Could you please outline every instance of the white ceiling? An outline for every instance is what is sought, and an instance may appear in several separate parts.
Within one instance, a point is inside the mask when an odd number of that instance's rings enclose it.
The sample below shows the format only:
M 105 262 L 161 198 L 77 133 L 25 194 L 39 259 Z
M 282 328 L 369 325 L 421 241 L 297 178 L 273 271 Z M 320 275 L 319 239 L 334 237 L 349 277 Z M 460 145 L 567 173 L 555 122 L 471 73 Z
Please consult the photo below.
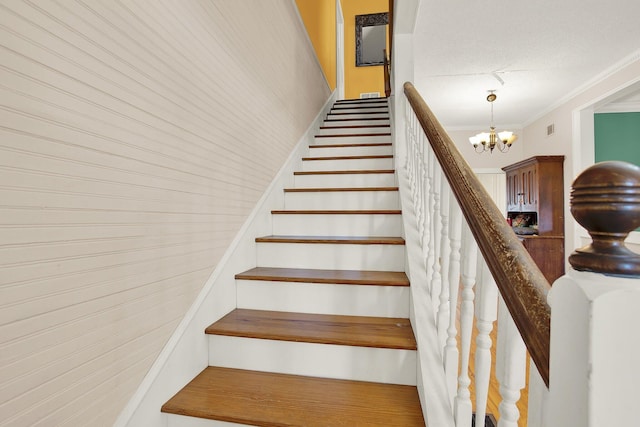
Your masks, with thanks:
M 537 0 L 533 1 L 513 0 L 421 0 L 417 15 L 414 36 L 415 64 L 414 84 L 444 126 L 451 129 L 480 128 L 487 127 L 491 108 L 485 98 L 488 90 L 495 89 L 498 97 L 494 104 L 496 126 L 520 127 L 534 120 L 563 98 L 581 88 L 640 49 L 640 0 Z

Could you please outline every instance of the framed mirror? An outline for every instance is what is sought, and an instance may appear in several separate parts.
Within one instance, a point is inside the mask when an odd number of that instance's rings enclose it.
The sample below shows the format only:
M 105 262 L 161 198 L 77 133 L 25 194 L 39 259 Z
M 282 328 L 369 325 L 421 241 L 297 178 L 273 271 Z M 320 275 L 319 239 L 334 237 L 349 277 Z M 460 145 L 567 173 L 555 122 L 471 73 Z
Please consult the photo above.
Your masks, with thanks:
M 386 47 L 388 16 L 388 12 L 380 13 L 360 15 L 356 15 L 355 19 L 356 27 L 356 67 L 383 65 L 384 61 L 384 56 L 383 51 Z

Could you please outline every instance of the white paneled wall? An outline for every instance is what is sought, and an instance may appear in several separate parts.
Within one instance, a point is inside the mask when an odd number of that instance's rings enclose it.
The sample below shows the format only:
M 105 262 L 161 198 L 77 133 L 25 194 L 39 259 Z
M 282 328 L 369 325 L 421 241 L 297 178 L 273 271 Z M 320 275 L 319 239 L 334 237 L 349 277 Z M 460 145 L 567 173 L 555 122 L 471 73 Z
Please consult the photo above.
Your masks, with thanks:
M 112 425 L 260 196 L 330 94 L 292 1 L 182 0 L 0 0 L 0 426 Z

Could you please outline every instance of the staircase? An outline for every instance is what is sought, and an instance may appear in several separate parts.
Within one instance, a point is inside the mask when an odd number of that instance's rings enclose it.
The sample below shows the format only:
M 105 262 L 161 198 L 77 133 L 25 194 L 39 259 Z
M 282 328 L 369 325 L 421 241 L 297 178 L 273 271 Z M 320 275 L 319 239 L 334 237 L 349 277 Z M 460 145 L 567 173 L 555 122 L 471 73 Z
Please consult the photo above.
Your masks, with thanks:
M 237 308 L 206 329 L 209 341 L 209 366 L 161 407 L 169 419 L 168 426 L 218 426 L 241 425 L 276 426 L 424 426 L 416 385 L 416 343 L 409 320 L 409 282 L 404 272 L 405 258 L 398 190 L 396 183 L 386 99 L 337 101 L 318 132 L 300 171 L 294 172 L 294 187 L 285 189 L 284 209 L 272 211 L 273 235 L 256 237 L 257 267 L 236 275 Z

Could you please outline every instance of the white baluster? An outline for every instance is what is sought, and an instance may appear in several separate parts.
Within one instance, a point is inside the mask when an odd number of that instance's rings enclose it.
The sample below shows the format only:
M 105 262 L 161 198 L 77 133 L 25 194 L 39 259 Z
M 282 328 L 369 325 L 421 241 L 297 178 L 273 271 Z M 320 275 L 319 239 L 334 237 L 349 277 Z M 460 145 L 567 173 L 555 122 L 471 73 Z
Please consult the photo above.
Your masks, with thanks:
M 445 276 L 443 266 L 443 279 L 447 277 L 446 282 L 448 288 L 449 300 L 447 306 L 449 309 L 449 319 L 448 323 L 446 345 L 444 351 L 444 362 L 448 388 L 452 405 L 456 392 L 456 384 L 458 372 L 458 360 L 459 354 L 457 346 L 457 328 L 456 324 L 457 316 L 457 311 L 458 293 L 460 285 L 460 256 L 462 225 L 462 213 L 452 192 L 449 192 L 449 213 L 448 236 L 450 248 L 447 276 Z
M 491 369 L 491 362 L 492 358 L 490 350 L 492 343 L 490 335 L 493 328 L 493 323 L 497 318 L 497 307 L 498 291 L 494 280 L 484 259 L 480 255 L 479 260 L 479 274 L 480 278 L 476 287 L 476 325 L 477 329 L 475 362 L 474 366 L 475 372 L 476 418 L 480 424 L 477 425 L 483 425 L 486 412 L 486 408 Z
M 450 314 L 451 310 L 449 304 L 450 297 L 449 280 L 448 276 L 450 263 L 451 243 L 449 240 L 449 204 L 451 192 L 446 179 L 441 178 L 441 207 L 440 211 L 441 221 L 441 239 L 440 237 L 441 247 L 440 251 L 441 257 L 441 280 L 442 280 L 437 321 L 438 333 L 441 349 L 445 349 L 447 338 L 447 329 L 449 324 Z
M 427 275 L 429 282 L 429 287 L 430 295 L 433 288 L 433 272 L 435 253 L 434 244 L 435 240 L 432 223 L 434 220 L 434 187 L 435 183 L 434 174 L 434 155 L 428 148 L 425 152 L 426 179 L 428 190 L 426 197 L 425 210 L 427 213 L 429 222 L 425 228 L 425 234 L 429 236 L 426 242 L 425 262 Z
M 411 189 L 414 211 L 417 223 L 417 227 L 419 235 L 422 239 L 424 232 L 424 223 L 425 219 L 423 206 L 423 202 L 424 179 L 422 178 L 423 172 L 423 166 L 420 158 L 421 148 L 421 136 L 422 132 L 418 129 L 418 123 L 414 114 L 412 117 L 413 134 L 412 145 L 412 166 L 413 170 L 412 179 L 412 185 Z M 421 248 L 423 248 L 422 241 L 421 242 Z
M 438 317 L 439 303 L 439 296 L 442 290 L 441 269 L 441 248 L 442 228 L 441 217 L 440 196 L 442 176 L 442 172 L 438 162 L 432 153 L 432 167 L 433 185 L 432 189 L 433 197 L 433 204 L 431 220 L 431 229 L 433 242 L 431 249 L 433 253 L 432 258 L 431 298 L 434 308 L 434 312 Z
M 497 329 L 498 333 L 496 351 L 496 377 L 500 384 L 500 392 L 502 399 L 499 406 L 500 417 L 498 427 L 517 427 L 520 414 L 516 404 L 520 398 L 520 390 L 525 386 L 526 376 L 526 348 L 518 330 L 503 300 L 499 298 L 498 324 Z
M 425 231 L 428 213 L 425 207 L 428 181 L 427 183 L 424 159 L 424 138 L 421 132 L 417 135 L 416 142 L 416 150 L 417 172 L 418 172 L 417 179 L 417 195 L 416 200 L 417 204 L 417 208 L 420 213 L 419 217 L 419 225 L 418 227 L 420 235 L 423 239 L 421 246 L 424 252 L 426 245 L 424 239 L 429 235 L 425 236 Z
M 406 130 L 407 142 L 407 177 L 409 181 L 409 189 L 411 193 L 411 200 L 415 203 L 414 193 L 415 185 L 415 133 L 413 123 L 415 117 L 412 111 L 408 113 L 406 120 L 407 122 Z M 415 205 L 414 207 L 414 214 L 415 212 Z
M 407 149 L 406 153 L 405 162 L 403 167 L 405 171 L 409 172 L 409 163 L 411 159 L 411 154 L 410 143 L 411 139 L 410 136 L 412 128 L 411 123 L 411 119 L 412 121 L 414 115 L 412 110 L 409 104 L 408 100 L 404 99 L 405 119 L 405 129 Z M 409 174 L 406 175 L 409 176 Z
M 412 191 L 415 187 L 415 173 L 416 169 L 415 158 L 416 158 L 415 153 L 416 141 L 415 116 L 411 111 L 408 117 L 408 125 L 407 130 L 408 136 L 408 140 L 409 148 L 408 146 L 409 156 L 408 156 L 410 175 L 409 173 L 410 183 L 410 187 Z
M 425 269 L 427 278 L 431 278 L 431 266 L 428 260 L 429 254 L 431 253 L 430 248 L 432 237 L 430 231 L 429 222 L 431 221 L 431 217 L 429 209 L 429 195 L 432 182 L 429 176 L 428 161 L 429 151 L 425 150 L 426 146 L 426 139 L 421 132 L 420 148 L 421 146 L 420 159 L 422 170 L 423 196 L 421 202 L 421 207 L 424 213 L 424 219 L 422 239 L 423 257 L 423 265 Z M 429 290 L 430 288 L 430 283 L 426 283 Z
M 472 415 L 472 406 L 469 388 L 471 381 L 469 377 L 469 368 L 470 348 L 473 324 L 473 312 L 474 308 L 473 304 L 474 294 L 473 287 L 476 281 L 477 245 L 467 225 L 463 221 L 463 227 L 462 231 L 463 241 L 462 273 L 461 280 L 462 285 L 460 315 L 460 371 L 458 381 L 458 388 L 457 395 L 454 402 L 454 415 L 457 427 L 467 427 L 471 425 Z
M 412 126 L 411 131 L 412 135 L 411 146 L 411 162 L 413 171 L 411 184 L 412 198 L 415 202 L 417 199 L 417 194 L 419 181 L 418 176 L 419 172 L 418 155 L 418 140 L 419 136 L 415 127 L 415 116 L 412 115 Z M 418 213 L 416 210 L 416 218 L 418 218 Z

